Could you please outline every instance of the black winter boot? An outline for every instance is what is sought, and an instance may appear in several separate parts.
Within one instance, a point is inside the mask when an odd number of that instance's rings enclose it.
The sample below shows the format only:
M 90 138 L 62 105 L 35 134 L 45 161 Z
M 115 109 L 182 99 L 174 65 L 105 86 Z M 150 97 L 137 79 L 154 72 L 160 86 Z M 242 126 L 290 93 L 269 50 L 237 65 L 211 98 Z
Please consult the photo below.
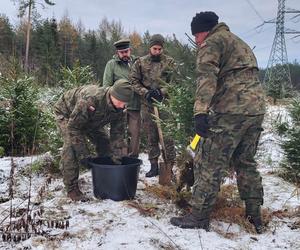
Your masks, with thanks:
M 151 163 L 151 168 L 149 172 L 147 172 L 145 176 L 148 178 L 151 177 L 157 176 L 159 174 L 158 169 L 158 162 L 156 161 L 157 162 L 153 161 L 154 162 L 150 161 Z
M 210 222 L 209 217 L 208 215 L 204 215 L 195 210 L 192 211 L 192 212 L 183 216 L 179 217 L 172 217 L 170 220 L 171 224 L 182 228 L 192 228 L 190 229 L 199 228 L 204 229 L 207 231 L 209 231 L 209 226 Z
M 252 224 L 254 225 L 255 229 L 258 234 L 262 234 L 264 229 L 261 217 L 261 204 L 256 201 L 255 201 L 250 200 L 245 202 L 246 206 L 246 211 L 245 215 L 247 220 Z

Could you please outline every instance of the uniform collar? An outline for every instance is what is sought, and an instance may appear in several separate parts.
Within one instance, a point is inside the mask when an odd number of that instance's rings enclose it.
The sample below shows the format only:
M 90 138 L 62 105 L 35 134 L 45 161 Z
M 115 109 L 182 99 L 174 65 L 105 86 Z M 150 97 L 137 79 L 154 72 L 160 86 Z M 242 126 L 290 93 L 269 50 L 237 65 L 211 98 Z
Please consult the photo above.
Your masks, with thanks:
M 221 22 L 219 23 L 213 27 L 213 28 L 209 33 L 207 37 L 206 36 L 205 40 L 213 34 L 221 30 L 223 30 L 230 31 L 229 27 L 223 22 Z

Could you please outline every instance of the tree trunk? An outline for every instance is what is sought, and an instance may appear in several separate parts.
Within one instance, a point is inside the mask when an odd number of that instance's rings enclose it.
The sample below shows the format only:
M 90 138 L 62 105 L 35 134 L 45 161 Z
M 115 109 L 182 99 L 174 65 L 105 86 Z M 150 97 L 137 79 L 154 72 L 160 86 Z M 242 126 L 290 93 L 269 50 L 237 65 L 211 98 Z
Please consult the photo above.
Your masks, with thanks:
M 30 37 L 31 25 L 31 17 L 32 5 L 32 1 L 34 0 L 29 0 L 28 12 L 27 27 L 26 40 L 26 44 L 25 61 L 25 72 L 28 73 L 29 71 L 29 67 L 28 63 L 29 53 Z

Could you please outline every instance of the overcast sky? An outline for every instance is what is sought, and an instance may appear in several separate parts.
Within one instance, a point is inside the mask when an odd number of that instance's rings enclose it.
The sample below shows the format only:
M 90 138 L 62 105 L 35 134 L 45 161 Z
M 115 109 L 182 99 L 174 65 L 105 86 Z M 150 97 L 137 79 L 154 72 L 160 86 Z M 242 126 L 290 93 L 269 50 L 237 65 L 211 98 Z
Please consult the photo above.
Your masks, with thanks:
M 57 4 L 46 9 L 37 8 L 43 19 L 54 17 L 59 20 L 63 15 L 67 14 L 75 24 L 80 20 L 86 29 L 97 29 L 100 22 L 106 16 L 109 21 L 114 20 L 120 20 L 126 32 L 138 31 L 142 35 L 147 29 L 151 34 L 158 33 L 171 36 L 173 33 L 183 42 L 187 42 L 184 32 L 190 34 L 190 23 L 192 18 L 196 12 L 205 11 L 215 11 L 219 17 L 219 21 L 223 21 L 228 24 L 232 32 L 238 35 L 250 45 L 254 50 L 260 67 L 266 67 L 275 34 L 275 24 L 266 24 L 260 28 L 254 29 L 261 24 L 276 17 L 278 0 L 169 0 L 91 0 L 51 0 Z M 290 62 L 295 60 L 300 61 L 300 37 L 292 39 L 293 35 L 286 35 L 286 43 L 288 54 L 288 58 Z M 18 23 L 17 13 L 17 6 L 10 0 L 0 0 L 0 14 L 4 14 L 9 17 L 12 24 Z M 300 17 L 290 20 L 297 14 L 286 14 L 286 27 L 295 30 L 300 31 Z M 286 0 L 286 7 L 292 9 L 300 10 L 300 0 Z M 36 0 L 42 2 L 44 0 Z

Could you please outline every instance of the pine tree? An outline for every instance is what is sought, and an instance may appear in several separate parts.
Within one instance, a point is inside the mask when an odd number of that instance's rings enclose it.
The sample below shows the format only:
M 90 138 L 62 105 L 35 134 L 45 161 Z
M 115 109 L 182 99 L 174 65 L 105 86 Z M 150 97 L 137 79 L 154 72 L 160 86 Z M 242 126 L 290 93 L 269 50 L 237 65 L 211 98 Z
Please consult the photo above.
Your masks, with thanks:
M 62 20 L 60 21 L 58 26 L 59 34 L 59 38 L 60 50 L 62 51 L 61 60 L 61 64 L 65 67 L 67 67 L 72 68 L 73 64 L 77 59 L 75 57 L 77 53 L 78 45 L 77 43 L 79 35 L 76 29 L 68 16 L 64 16 Z
M 285 158 L 281 165 L 282 169 L 280 175 L 285 179 L 294 183 L 299 184 L 300 182 L 300 97 L 294 99 L 291 105 L 289 106 L 288 111 L 292 120 L 290 125 L 286 122 L 282 123 L 278 126 L 283 137 L 283 141 L 281 145 L 284 151 Z
M 34 57 L 33 61 L 34 61 L 35 68 L 40 83 L 54 85 L 58 80 L 58 73 L 60 66 L 59 58 L 61 54 L 60 52 L 60 48 L 58 44 L 58 33 L 56 20 L 52 19 L 50 22 L 47 18 L 43 23 L 38 25 L 36 29 L 32 35 L 32 49 Z
M 278 99 L 288 98 L 293 96 L 294 95 L 293 91 L 292 86 L 286 85 L 288 84 L 283 84 L 281 76 L 277 76 L 277 74 L 275 74 L 271 77 L 273 78 L 268 79 L 268 82 L 265 87 L 266 89 L 266 94 L 274 99 L 274 103 Z M 273 72 L 280 72 L 282 66 L 280 65 L 276 65 L 273 70 L 275 71 Z
M 16 75 L 18 76 L 15 78 L 10 78 L 0 77 L 0 123 L 0 145 L 4 150 L 6 154 L 17 155 L 23 155 L 35 153 L 44 136 L 41 124 L 43 123 L 44 119 L 43 112 L 38 107 L 38 92 L 34 85 L 34 81 L 32 77 Z
M 8 58 L 9 57 L 13 54 L 14 46 L 14 34 L 13 29 L 10 23 L 8 18 L 4 15 L 0 15 L 0 54 L 4 55 Z

